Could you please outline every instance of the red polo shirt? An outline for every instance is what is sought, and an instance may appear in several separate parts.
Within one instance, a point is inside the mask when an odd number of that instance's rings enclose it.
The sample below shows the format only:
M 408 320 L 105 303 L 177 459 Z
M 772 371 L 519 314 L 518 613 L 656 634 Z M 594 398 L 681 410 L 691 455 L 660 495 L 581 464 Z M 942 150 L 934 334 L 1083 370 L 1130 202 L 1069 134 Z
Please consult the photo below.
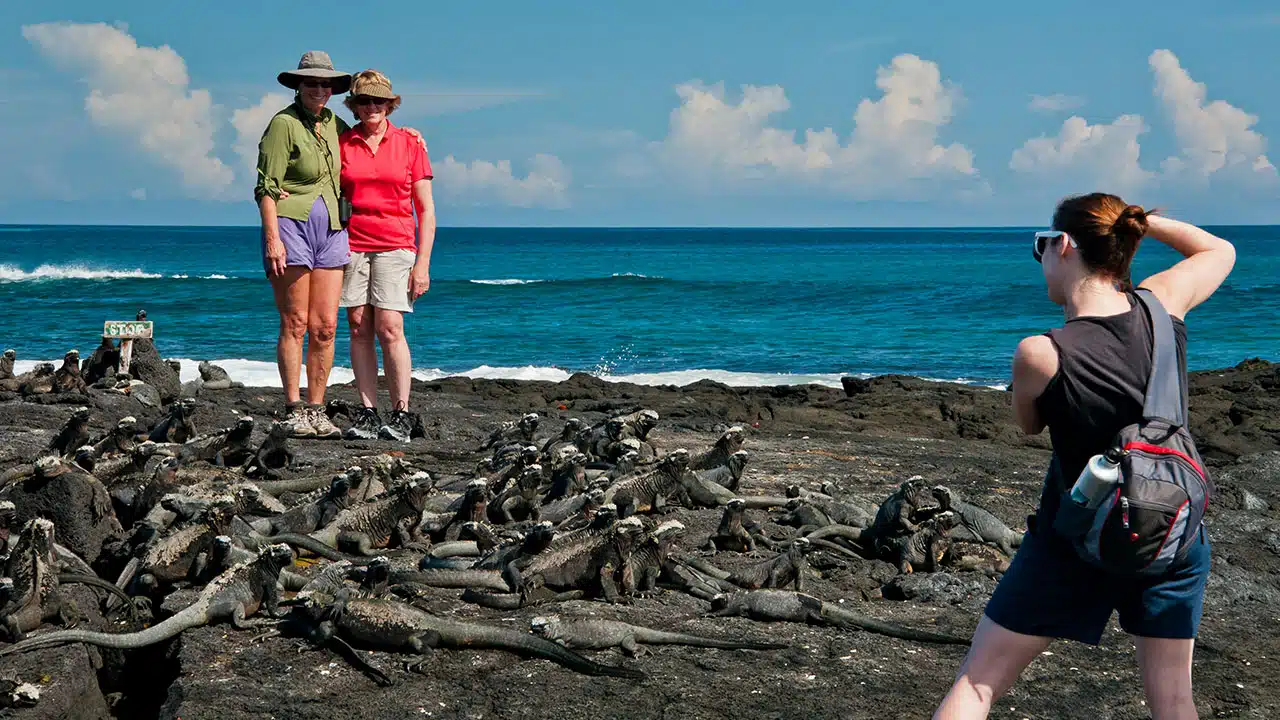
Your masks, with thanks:
M 417 246 L 412 187 L 417 180 L 433 178 L 428 156 L 420 141 L 405 131 L 392 125 L 388 119 L 387 129 L 376 151 L 371 150 L 361 133 L 359 125 L 340 135 L 341 165 L 340 183 L 344 195 L 351 200 L 354 212 L 348 227 L 350 250 L 357 252 L 376 252 L 400 249 L 416 250 Z

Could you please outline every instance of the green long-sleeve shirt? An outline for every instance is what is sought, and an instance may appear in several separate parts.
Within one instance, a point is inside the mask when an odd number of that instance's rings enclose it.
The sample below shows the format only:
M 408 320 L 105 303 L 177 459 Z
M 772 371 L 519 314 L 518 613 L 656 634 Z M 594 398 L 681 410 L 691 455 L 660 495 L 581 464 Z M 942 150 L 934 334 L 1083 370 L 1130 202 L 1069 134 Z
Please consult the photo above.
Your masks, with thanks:
M 331 231 L 341 229 L 337 205 L 341 158 L 338 137 L 351 126 L 326 107 L 317 116 L 295 101 L 272 118 L 260 141 L 257 167 L 258 175 L 254 193 L 255 203 L 259 203 L 266 194 L 276 199 L 278 216 L 306 221 L 317 196 L 322 197 L 328 210 Z M 280 191 L 287 191 L 289 196 L 281 200 Z M 319 130 L 320 141 L 313 127 Z

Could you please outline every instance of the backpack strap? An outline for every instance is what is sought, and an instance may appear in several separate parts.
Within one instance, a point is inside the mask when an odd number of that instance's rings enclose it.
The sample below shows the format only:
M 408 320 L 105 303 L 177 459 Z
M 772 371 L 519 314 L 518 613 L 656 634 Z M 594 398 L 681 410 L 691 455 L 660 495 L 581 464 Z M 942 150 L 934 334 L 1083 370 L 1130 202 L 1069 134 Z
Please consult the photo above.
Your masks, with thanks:
M 1147 288 L 1138 288 L 1135 293 L 1146 309 L 1152 322 L 1153 336 L 1152 367 L 1145 393 L 1143 411 L 1145 419 L 1161 419 L 1179 427 L 1186 425 L 1187 399 L 1181 381 L 1177 358 L 1176 344 L 1172 320 L 1158 298 Z

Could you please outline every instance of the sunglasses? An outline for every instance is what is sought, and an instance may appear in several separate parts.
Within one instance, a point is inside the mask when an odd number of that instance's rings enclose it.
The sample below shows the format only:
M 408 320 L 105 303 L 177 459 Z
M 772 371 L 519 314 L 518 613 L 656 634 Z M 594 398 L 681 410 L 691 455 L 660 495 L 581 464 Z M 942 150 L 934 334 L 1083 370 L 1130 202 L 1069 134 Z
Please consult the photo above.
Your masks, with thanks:
M 388 99 L 363 96 L 361 97 L 357 97 L 352 100 L 352 103 L 357 106 L 375 105 L 376 106 L 385 105 L 390 102 Z
M 1033 256 L 1037 263 L 1042 262 L 1042 258 L 1047 245 L 1050 240 L 1055 240 L 1060 237 L 1066 238 L 1067 242 L 1073 247 L 1077 247 L 1076 242 L 1066 232 L 1057 230 L 1036 231 L 1033 243 Z
M 333 87 L 333 83 L 327 80 L 304 80 L 299 83 L 301 87 L 316 88 L 322 88 L 327 89 Z

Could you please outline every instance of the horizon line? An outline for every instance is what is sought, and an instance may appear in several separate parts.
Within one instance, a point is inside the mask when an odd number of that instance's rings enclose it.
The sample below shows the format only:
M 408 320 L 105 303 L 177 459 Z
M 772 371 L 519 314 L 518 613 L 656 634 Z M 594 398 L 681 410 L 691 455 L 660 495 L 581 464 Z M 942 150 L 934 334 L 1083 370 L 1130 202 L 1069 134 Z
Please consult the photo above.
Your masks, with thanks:
M 1021 230 L 1044 226 L 1033 224 L 1010 224 L 1006 225 L 438 225 L 436 230 L 482 230 L 505 229 L 538 230 L 833 230 L 837 231 L 848 230 Z M 193 224 L 189 225 L 161 223 L 12 223 L 0 222 L 0 228 L 150 228 L 154 229 L 175 228 L 243 229 L 248 230 L 261 228 L 260 224 Z M 1255 228 L 1278 227 L 1280 223 L 1203 223 L 1200 227 L 1239 228 Z

